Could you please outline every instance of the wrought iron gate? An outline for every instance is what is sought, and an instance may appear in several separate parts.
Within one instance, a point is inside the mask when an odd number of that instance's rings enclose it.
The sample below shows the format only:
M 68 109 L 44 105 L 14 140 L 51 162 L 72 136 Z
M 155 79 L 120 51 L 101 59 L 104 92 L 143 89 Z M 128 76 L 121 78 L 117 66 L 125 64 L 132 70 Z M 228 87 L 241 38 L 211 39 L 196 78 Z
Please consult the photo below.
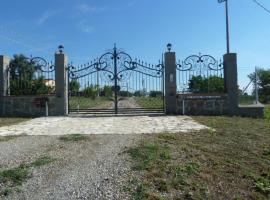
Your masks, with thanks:
M 84 65 L 76 66 L 69 64 L 69 113 L 92 114 L 159 114 L 164 113 L 164 66 L 162 61 L 155 65 L 152 65 L 136 59 L 132 59 L 130 55 L 116 48 L 116 45 L 114 48 L 93 61 Z

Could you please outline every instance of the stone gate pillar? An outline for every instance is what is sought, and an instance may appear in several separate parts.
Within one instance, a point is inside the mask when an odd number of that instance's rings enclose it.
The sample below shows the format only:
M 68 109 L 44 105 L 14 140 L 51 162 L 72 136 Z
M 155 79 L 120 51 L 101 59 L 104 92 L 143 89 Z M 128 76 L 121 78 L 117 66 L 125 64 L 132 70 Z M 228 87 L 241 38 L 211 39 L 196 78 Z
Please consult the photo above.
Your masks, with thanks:
M 9 95 L 9 73 L 8 69 L 10 61 L 10 58 L 6 56 L 2 55 L 0 55 L 0 97 L 1 97 Z
M 238 77 L 237 70 L 237 54 L 235 53 L 228 53 L 230 54 L 225 54 L 223 58 L 224 60 L 224 73 L 225 87 L 225 91 L 228 95 L 228 107 L 229 105 L 228 111 L 230 115 L 238 115 L 238 107 L 239 103 L 238 98 L 238 80 L 237 75 Z
M 61 51 L 60 51 L 55 54 L 55 89 L 57 101 L 56 110 L 57 115 L 61 115 L 63 116 L 68 115 L 68 74 L 67 70 L 68 58 L 66 54 L 65 54 Z
M 176 77 L 176 57 L 175 52 L 170 52 L 170 49 L 168 53 L 167 51 L 165 54 L 165 110 L 166 114 L 177 114 L 177 97 Z

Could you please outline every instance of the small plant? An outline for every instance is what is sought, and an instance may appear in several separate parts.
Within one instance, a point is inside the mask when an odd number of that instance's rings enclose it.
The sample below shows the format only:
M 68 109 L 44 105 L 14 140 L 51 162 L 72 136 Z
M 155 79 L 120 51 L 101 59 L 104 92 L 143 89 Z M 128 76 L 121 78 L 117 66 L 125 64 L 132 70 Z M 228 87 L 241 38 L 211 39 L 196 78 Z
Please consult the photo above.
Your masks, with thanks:
M 22 185 L 22 183 L 26 181 L 29 177 L 29 172 L 32 167 L 40 167 L 44 165 L 48 164 L 56 160 L 48 156 L 44 156 L 39 158 L 33 162 L 29 164 L 21 164 L 20 166 L 10 169 L 0 171 L 0 185 L 3 185 L 4 186 L 2 190 L 0 190 L 0 196 L 5 196 L 9 195 L 12 191 L 12 189 L 17 187 L 18 186 Z
M 90 139 L 89 138 L 88 136 L 80 134 L 73 134 L 71 135 L 67 135 L 59 137 L 59 140 L 66 142 L 76 142 L 86 140 Z
M 29 166 L 24 164 L 19 165 L 21 166 L 12 169 L 6 170 L 1 171 L 0 174 L 0 182 L 5 183 L 7 183 L 13 185 L 21 185 L 23 181 L 27 178 L 28 174 L 28 172 Z
M 142 142 L 138 147 L 130 148 L 127 152 L 135 162 L 134 170 L 150 170 L 151 167 L 160 160 L 169 160 L 171 157 L 169 148 L 163 145 L 159 145 L 158 143 L 144 142 Z
M 40 167 L 44 165 L 46 165 L 56 160 L 48 156 L 44 156 L 37 159 L 37 160 L 31 163 L 31 166 L 34 167 Z
M 188 163 L 185 167 L 185 170 L 189 175 L 198 173 L 200 169 L 200 166 L 196 163 L 190 162 L 192 163 Z
M 17 138 L 18 137 L 20 136 L 0 136 L 0 142 L 4 142 L 12 140 Z

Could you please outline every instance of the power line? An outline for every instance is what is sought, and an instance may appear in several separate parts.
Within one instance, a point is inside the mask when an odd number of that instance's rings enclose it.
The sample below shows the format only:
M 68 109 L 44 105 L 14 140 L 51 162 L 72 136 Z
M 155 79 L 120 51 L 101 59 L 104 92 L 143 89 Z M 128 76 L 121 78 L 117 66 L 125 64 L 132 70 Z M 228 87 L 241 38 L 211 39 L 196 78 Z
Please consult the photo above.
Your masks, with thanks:
M 256 0 L 252 0 L 253 2 L 263 9 L 270 14 L 270 9 L 267 8 L 262 4 Z

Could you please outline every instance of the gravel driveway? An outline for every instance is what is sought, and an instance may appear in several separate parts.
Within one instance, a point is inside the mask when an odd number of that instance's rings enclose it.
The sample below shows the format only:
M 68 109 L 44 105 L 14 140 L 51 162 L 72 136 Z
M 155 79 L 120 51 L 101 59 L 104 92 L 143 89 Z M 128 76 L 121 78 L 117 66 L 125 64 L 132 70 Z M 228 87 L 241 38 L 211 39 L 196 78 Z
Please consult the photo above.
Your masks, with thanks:
M 133 116 L 129 117 L 60 117 L 38 118 L 16 125 L 14 125 L 7 127 L 0 127 L 0 136 L 15 135 L 55 135 L 78 134 L 139 134 L 162 133 L 166 132 L 170 133 L 187 132 L 194 130 L 199 130 L 208 128 L 196 122 L 189 117 L 183 116 Z
M 1 169 L 4 169 L 17 166 L 24 162 L 28 163 L 43 155 L 48 155 L 56 159 L 54 162 L 40 168 L 36 168 L 32 170 L 30 179 L 19 188 L 21 192 L 16 192 L 4 198 L 10 200 L 18 199 L 41 200 L 55 199 L 59 200 L 80 199 L 87 199 L 91 200 L 98 199 L 126 199 L 129 197 L 123 191 L 123 186 L 127 184 L 129 169 L 128 163 L 124 162 L 125 159 L 122 153 L 126 146 L 132 145 L 140 137 L 132 135 L 91 135 L 89 140 L 78 142 L 67 142 L 59 141 L 57 137 L 35 136 L 25 136 L 6 142 L 1 143 L 0 148 L 0 163 Z
M 31 169 L 31 174 L 28 180 L 19 187 L 19 192 L 14 192 L 10 195 L 2 198 L 10 200 L 18 199 L 25 200 L 42 200 L 55 199 L 59 200 L 80 199 L 87 199 L 91 200 L 98 199 L 128 199 L 128 195 L 123 190 L 123 186 L 127 185 L 130 171 L 129 164 L 123 153 L 126 147 L 130 146 L 143 137 L 142 133 L 178 133 L 207 128 L 188 117 L 182 116 L 168 116 L 142 117 L 135 116 L 131 117 L 101 117 L 97 118 L 77 117 L 60 117 L 38 118 L 15 125 L 0 128 L 0 135 L 4 136 L 15 135 L 21 135 L 20 137 L 7 141 L 0 141 L 0 171 L 17 167 L 23 163 L 29 164 L 43 156 L 48 156 L 55 159 L 55 161 L 44 166 Z M 65 141 L 59 140 L 59 135 L 68 135 L 70 134 L 84 134 L 87 139 L 80 141 Z M 2 186 L 0 181 L 0 191 Z

